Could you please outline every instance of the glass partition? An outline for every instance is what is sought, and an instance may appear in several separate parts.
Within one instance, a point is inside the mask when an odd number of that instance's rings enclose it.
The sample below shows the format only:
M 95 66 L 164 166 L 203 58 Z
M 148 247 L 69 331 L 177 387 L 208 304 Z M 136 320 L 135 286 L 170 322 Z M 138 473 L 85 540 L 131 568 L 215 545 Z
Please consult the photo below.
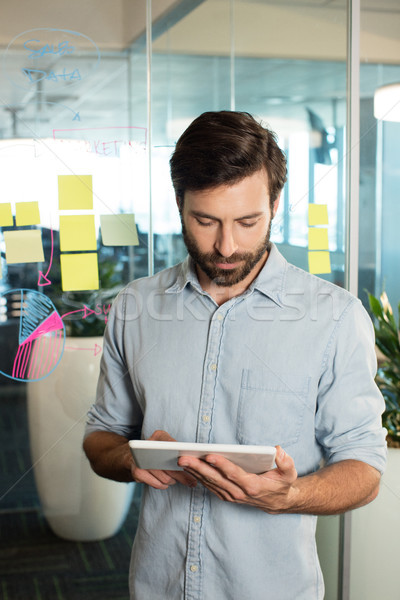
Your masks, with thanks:
M 327 230 L 326 242 L 316 248 L 319 254 L 311 254 L 311 270 L 340 285 L 344 284 L 345 125 L 346 107 L 346 7 L 332 9 L 325 7 L 304 8 L 301 3 L 279 4 L 255 1 L 206 0 L 153 41 L 152 120 L 154 143 L 152 148 L 154 217 L 165 228 L 165 205 L 174 206 L 171 187 L 169 183 L 167 162 L 176 139 L 191 120 L 205 110 L 235 109 L 248 111 L 271 126 L 288 156 L 289 178 L 273 228 L 273 239 L 292 262 L 308 270 L 310 260 L 308 210 L 310 204 L 323 204 L 328 213 L 324 224 Z M 160 267 L 178 261 L 185 249 L 174 243 L 170 259 L 159 263 Z M 181 227 L 174 207 L 170 218 L 171 237 L 179 233 Z M 277 23 L 285 23 L 285 28 L 279 28 L 280 35 L 276 35 Z M 298 28 L 298 18 L 304 19 L 304 27 Z M 155 233 L 157 246 L 157 226 L 155 221 Z
M 153 144 L 151 149 L 154 244 L 154 267 L 156 271 L 174 264 L 183 259 L 187 253 L 181 237 L 181 225 L 169 173 L 169 159 L 179 136 L 195 117 L 205 111 L 229 109 L 231 104 L 231 90 L 230 81 L 231 73 L 229 55 L 231 40 L 230 13 L 230 1 L 218 2 L 207 0 L 203 2 L 196 2 L 191 11 L 183 13 L 181 19 L 166 24 L 165 29 L 157 28 L 152 45 L 152 80 L 151 91 Z M 209 23 L 217 18 L 218 28 L 212 28 Z
M 359 267 L 359 296 L 368 309 L 368 292 L 378 297 L 385 291 L 392 306 L 395 318 L 398 324 L 398 307 L 400 299 L 400 283 L 398 272 L 400 249 L 398 238 L 398 226 L 400 215 L 398 192 L 400 182 L 399 157 L 400 145 L 400 125 L 395 113 L 400 103 L 399 89 L 395 86 L 383 112 L 378 113 L 374 102 L 376 94 L 385 86 L 400 83 L 400 14 L 398 2 L 387 0 L 377 4 L 368 0 L 361 0 L 360 74 L 360 218 Z M 366 600 L 392 595 L 397 579 L 397 548 L 395 542 L 400 525 L 399 449 L 389 447 L 387 468 L 382 480 L 379 496 L 373 503 L 354 512 L 352 518 L 350 581 L 350 598 L 362 597 Z
M 0 237 L 1 259 L 0 300 L 0 350 L 1 434 L 6 432 L 8 422 L 15 423 L 7 435 L 7 460 L 3 465 L 0 510 L 39 510 L 40 502 L 33 478 L 26 405 L 27 389 L 56 372 L 64 351 L 86 358 L 89 346 L 79 349 L 65 337 L 85 338 L 102 334 L 111 301 L 123 284 L 179 262 L 187 254 L 180 233 L 180 223 L 169 175 L 169 159 L 176 140 L 193 118 L 207 110 L 235 109 L 247 111 L 271 126 L 288 158 L 288 177 L 271 235 L 288 261 L 342 286 L 345 280 L 346 122 L 347 3 L 253 0 L 122 0 L 112 3 L 89 1 L 51 4 L 43 0 L 24 13 L 7 0 L 0 30 L 2 53 L 0 131 L 0 159 L 3 166 L 0 184 Z M 389 242 L 378 262 L 380 236 L 393 237 L 394 188 L 397 175 L 394 163 L 386 174 L 382 157 L 395 157 L 396 125 L 372 127 L 372 96 L 375 86 L 397 77 L 398 65 L 382 63 L 362 66 L 362 113 L 367 119 L 362 140 L 362 202 L 381 225 L 379 232 L 373 219 L 361 219 L 360 286 L 378 290 L 384 279 L 396 294 L 397 279 L 388 276 L 394 259 Z M 21 315 L 31 306 L 32 292 L 45 296 L 58 315 L 64 345 L 53 351 L 53 363 L 43 361 L 41 372 L 30 371 L 28 354 L 19 357 Z M 338 598 L 339 530 L 338 518 L 320 519 L 317 536 L 327 589 L 326 600 Z M 382 211 L 383 197 L 392 198 L 389 209 Z
M 278 3 L 247 0 L 206 0 L 155 38 L 152 45 L 152 136 L 152 189 L 155 248 L 155 270 L 180 261 L 186 252 L 180 237 L 180 223 L 169 178 L 168 161 L 176 140 L 193 118 L 206 110 L 234 109 L 247 111 L 261 119 L 275 131 L 288 159 L 288 180 L 272 230 L 272 238 L 289 261 L 339 285 L 344 286 L 346 174 L 346 4 L 329 6 L 316 3 L 306 7 L 302 2 Z M 326 599 L 337 598 L 339 574 L 339 519 L 333 517 L 319 521 L 318 540 L 327 589 Z M 309 224 L 310 204 L 326 211 L 326 216 Z M 325 243 L 314 245 L 313 234 L 320 233 L 326 233 Z
M 359 294 L 367 306 L 366 290 L 378 296 L 385 290 L 396 307 L 400 296 L 400 284 L 396 272 L 398 253 L 397 226 L 399 211 L 396 192 L 399 182 L 399 175 L 397 161 L 400 127 L 398 123 L 392 119 L 392 110 L 400 102 L 399 93 L 389 100 L 387 114 L 379 118 L 374 117 L 374 95 L 383 86 L 400 82 L 400 63 L 399 59 L 400 39 L 400 17 L 397 3 L 388 1 L 379 5 L 379 9 L 372 3 L 365 0 L 361 1 L 361 35 L 360 94 L 361 98 L 360 117 L 360 210 L 360 271 Z
M 94 477 L 81 450 L 85 415 L 94 400 L 104 328 L 111 303 L 121 286 L 134 278 L 149 274 L 149 234 L 150 228 L 146 26 L 146 2 L 60 2 L 2 2 L 0 30 L 1 58 L 0 83 L 0 432 L 0 512 L 3 544 L 2 548 L 1 597 L 81 598 L 101 595 L 104 600 L 127 595 L 127 575 L 138 500 L 131 507 L 133 487 Z M 118 533 L 129 511 L 129 528 Z M 93 556 L 99 551 L 109 559 L 104 562 Z

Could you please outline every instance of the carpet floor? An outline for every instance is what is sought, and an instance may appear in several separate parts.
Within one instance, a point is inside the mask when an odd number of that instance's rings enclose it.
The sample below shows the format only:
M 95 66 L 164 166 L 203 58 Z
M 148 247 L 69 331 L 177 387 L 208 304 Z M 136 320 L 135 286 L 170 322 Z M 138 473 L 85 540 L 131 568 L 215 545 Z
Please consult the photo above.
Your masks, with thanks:
M 0 514 L 0 600 L 128 600 L 128 576 L 130 553 L 137 523 L 138 511 L 137 503 L 133 502 L 127 518 L 119 533 L 107 539 L 97 542 L 73 542 L 64 540 L 54 535 L 40 511 L 35 510 Z
M 25 386 L 16 384 L 8 386 L 0 379 L 0 448 L 0 600 L 128 600 L 128 574 L 131 549 L 137 525 L 140 499 L 140 487 L 136 488 L 132 504 L 125 522 L 120 530 L 115 536 L 99 542 L 73 542 L 64 540 L 53 534 L 42 513 L 34 480 L 29 445 Z

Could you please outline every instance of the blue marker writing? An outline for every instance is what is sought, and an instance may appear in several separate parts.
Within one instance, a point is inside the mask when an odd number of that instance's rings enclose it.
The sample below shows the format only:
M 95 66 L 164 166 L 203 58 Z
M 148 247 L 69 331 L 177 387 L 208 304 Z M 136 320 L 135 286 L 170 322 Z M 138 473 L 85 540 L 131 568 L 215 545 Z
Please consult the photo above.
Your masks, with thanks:
M 25 49 L 31 52 L 27 58 L 39 58 L 47 54 L 52 54 L 62 56 L 65 54 L 70 54 L 74 52 L 75 48 L 69 41 L 66 41 L 58 43 L 58 46 L 46 44 L 37 49 L 27 46 L 33 42 L 40 44 L 42 43 L 39 40 L 35 39 L 31 39 L 26 41 L 23 45 Z

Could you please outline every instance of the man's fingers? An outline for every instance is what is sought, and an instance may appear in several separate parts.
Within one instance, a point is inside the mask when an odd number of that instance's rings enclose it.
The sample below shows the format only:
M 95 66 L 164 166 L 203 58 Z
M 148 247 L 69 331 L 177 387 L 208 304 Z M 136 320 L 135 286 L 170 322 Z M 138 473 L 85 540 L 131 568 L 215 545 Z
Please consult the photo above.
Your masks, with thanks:
M 243 502 L 245 495 L 242 489 L 231 479 L 227 479 L 226 475 L 221 473 L 218 469 L 213 466 L 206 464 L 205 461 L 200 461 L 196 465 L 184 467 L 186 471 L 192 473 L 201 484 L 215 494 L 216 496 L 222 500 L 232 502 Z M 230 464 L 235 468 L 237 467 L 231 463 Z
M 168 473 L 175 481 L 180 483 L 189 487 L 196 487 L 197 482 L 196 478 L 189 474 L 189 473 L 182 471 L 168 471 L 165 473 Z
M 278 446 L 276 458 L 276 468 L 261 475 L 248 473 L 225 458 L 217 455 L 208 455 L 204 461 L 190 457 L 181 457 L 177 463 L 195 476 L 199 481 L 222 500 L 239 503 L 245 503 L 261 507 L 266 510 L 273 508 L 277 498 L 281 498 L 287 494 L 288 490 L 297 478 L 297 474 L 293 459 Z
M 284 451 L 280 446 L 276 446 L 276 456 L 275 461 L 278 473 L 288 483 L 292 483 L 296 480 L 297 476 L 297 472 L 294 463 L 293 458 Z M 273 471 L 270 472 L 273 473 Z
M 157 489 L 168 489 L 169 484 L 164 481 L 161 481 L 159 477 L 153 472 L 146 470 L 137 468 L 133 468 L 132 473 L 134 480 L 139 483 L 143 483 Z
M 161 430 L 157 430 L 153 432 L 154 433 L 150 436 L 149 440 L 158 441 L 176 441 L 174 438 L 169 435 L 166 431 Z
M 196 487 L 197 481 L 194 477 L 189 474 L 182 471 L 157 471 L 157 473 L 153 472 L 158 479 L 164 483 L 168 485 L 172 485 L 178 482 L 189 487 Z M 155 430 L 148 440 L 163 441 L 177 441 L 167 432 L 163 430 Z
M 162 483 L 166 485 L 174 485 L 176 482 L 175 478 L 172 477 L 169 472 L 161 470 L 152 469 L 147 471 Z
M 223 457 L 210 455 L 204 460 L 191 457 L 182 457 L 178 460 L 178 464 L 184 468 L 186 472 L 191 474 L 204 485 L 208 487 L 214 486 L 219 487 L 222 485 L 226 486 L 229 481 L 234 484 L 237 478 L 233 475 L 233 471 L 239 471 L 244 475 L 244 471 Z
M 169 472 L 157 470 L 153 470 L 135 469 L 133 476 L 135 481 L 139 483 L 143 483 L 157 489 L 167 489 L 169 486 L 174 485 L 178 482 L 189 487 L 195 487 L 198 480 L 188 473 L 175 471 L 169 471 Z

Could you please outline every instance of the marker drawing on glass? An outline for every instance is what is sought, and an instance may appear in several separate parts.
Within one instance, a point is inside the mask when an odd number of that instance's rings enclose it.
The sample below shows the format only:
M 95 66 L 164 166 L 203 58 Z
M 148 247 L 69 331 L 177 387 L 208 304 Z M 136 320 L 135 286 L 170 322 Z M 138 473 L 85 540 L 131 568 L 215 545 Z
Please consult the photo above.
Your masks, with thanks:
M 64 351 L 65 331 L 63 321 L 49 298 L 43 294 L 34 290 L 24 289 L 6 291 L 3 297 L 10 308 L 11 315 L 17 315 L 19 319 L 19 325 L 18 332 L 8 341 L 13 357 L 13 363 L 10 370 L 0 370 L 2 374 L 9 378 L 21 381 L 37 381 L 46 377 L 55 369 L 59 362 Z
M 100 60 L 100 51 L 96 43 L 89 37 L 79 32 L 63 29 L 43 27 L 27 30 L 14 37 L 8 45 L 3 56 L 3 69 L 7 78 L 16 86 L 25 89 L 35 88 L 38 93 L 48 92 L 48 88 L 42 88 L 43 83 L 60 86 L 69 86 L 80 82 L 92 74 L 98 67 Z M 22 47 L 26 53 L 24 67 L 16 71 L 13 68 L 12 54 L 16 51 L 21 52 Z M 82 51 L 87 55 L 89 50 L 93 55 L 93 60 L 87 60 L 84 64 L 75 62 Z

